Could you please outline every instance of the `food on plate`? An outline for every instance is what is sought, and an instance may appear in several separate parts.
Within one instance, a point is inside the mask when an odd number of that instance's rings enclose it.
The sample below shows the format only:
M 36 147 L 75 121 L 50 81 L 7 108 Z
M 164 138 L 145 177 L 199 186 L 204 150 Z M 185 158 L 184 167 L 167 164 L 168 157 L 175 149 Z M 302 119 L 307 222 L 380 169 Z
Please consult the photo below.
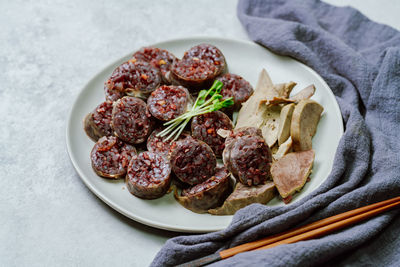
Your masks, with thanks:
M 146 199 L 153 199 L 158 198 L 164 195 L 170 187 L 171 179 L 170 175 L 171 173 L 171 167 L 169 161 L 162 155 L 152 152 L 146 151 L 132 157 L 128 169 L 126 179 L 126 184 L 129 192 L 138 197 Z
M 295 86 L 297 85 L 295 82 L 291 81 L 287 83 L 282 83 L 273 85 L 273 90 L 272 92 L 267 94 L 264 99 L 271 100 L 275 97 L 285 98 L 289 98 L 290 94 Z
M 115 101 L 112 113 L 112 126 L 114 130 L 114 134 L 124 141 L 128 143 L 135 144 L 143 143 L 151 133 L 153 126 L 153 120 L 148 110 L 146 103 L 142 100 L 138 98 L 127 96 Z
M 278 145 L 280 145 L 286 141 L 289 137 L 290 135 L 290 131 L 292 116 L 295 106 L 295 104 L 290 104 L 283 106 L 280 113 L 279 123 L 278 134 Z
M 182 132 L 191 119 L 196 116 L 215 111 L 225 108 L 228 108 L 233 105 L 233 99 L 229 98 L 222 100 L 222 96 L 219 94 L 223 85 L 220 81 L 216 80 L 213 84 L 210 89 L 206 90 L 201 90 L 198 95 L 191 109 L 185 113 L 175 118 L 163 124 L 167 127 L 157 135 L 163 137 L 167 135 L 166 141 L 173 137 L 173 140 L 176 140 Z
M 263 137 L 269 146 L 272 147 L 277 140 L 281 107 L 280 105 L 271 105 L 265 102 L 274 98 L 275 97 L 284 97 L 288 95 L 296 84 L 293 82 L 286 84 L 281 84 L 274 86 L 268 74 L 264 68 L 261 73 L 255 90 L 253 94 L 242 106 L 239 112 L 236 127 L 257 127 L 261 129 Z
M 273 105 L 286 104 L 295 103 L 296 101 L 291 99 L 280 97 L 275 97 L 270 100 L 268 100 L 266 99 L 261 101 L 260 104 Z
M 276 160 L 280 159 L 282 157 L 288 153 L 292 151 L 292 147 L 293 141 L 292 143 L 292 139 L 289 135 L 289 137 L 284 143 L 280 144 L 276 151 L 273 154 L 273 158 Z
M 172 84 L 181 85 L 185 87 L 190 88 L 192 92 L 196 92 L 198 90 L 202 88 L 208 88 L 210 84 L 212 84 L 213 80 L 218 76 L 216 67 L 210 62 L 205 60 L 193 59 L 189 59 L 185 60 L 176 60 L 173 64 L 171 68 L 171 80 Z
M 207 144 L 202 141 L 191 138 L 185 138 L 185 139 L 177 141 L 175 149 L 172 152 L 170 158 L 174 174 L 183 182 L 191 185 L 195 185 L 201 183 L 205 181 L 215 173 L 216 163 L 216 159 L 215 155 L 212 150 Z
M 294 87 L 296 86 L 296 83 L 292 82 L 290 82 L 288 83 L 277 84 L 272 86 L 268 86 L 266 90 L 265 89 L 266 93 L 260 100 L 259 104 L 271 105 L 284 104 L 296 102 L 288 97 Z
M 285 202 L 290 202 L 291 197 L 294 193 L 302 188 L 306 182 L 311 172 L 314 160 L 315 154 L 314 150 L 309 150 L 307 151 L 293 152 L 286 155 L 281 158 L 272 164 L 271 171 L 272 177 L 278 191 L 281 196 Z
M 97 106 L 92 112 L 88 113 L 84 120 L 84 128 L 86 133 L 92 140 L 96 142 L 100 137 L 112 135 L 111 121 L 111 117 L 113 105 L 113 102 L 109 101 L 105 101 Z
M 154 67 L 158 69 L 161 73 L 162 79 L 164 83 L 170 83 L 169 77 L 170 75 L 170 69 L 172 64 L 176 58 L 172 53 L 166 50 L 158 48 L 152 47 L 144 47 L 139 50 L 133 54 L 132 58 L 136 59 L 138 61 L 144 61 L 150 63 Z
M 234 102 L 234 106 L 233 107 L 237 109 L 240 108 L 243 102 L 247 101 L 249 97 L 253 94 L 253 88 L 250 83 L 240 76 L 235 74 L 227 73 L 217 79 L 222 82 L 223 86 L 221 92 L 223 99 L 227 98 L 232 97 Z
M 235 138 L 240 137 L 246 135 L 255 135 L 261 137 L 262 137 L 262 133 L 260 128 L 254 127 L 238 127 L 240 128 L 236 128 L 232 131 L 229 134 L 226 138 L 226 144 L 230 144 Z
M 201 183 L 188 188 L 182 190 L 181 194 L 178 193 L 178 190 L 174 189 L 174 195 L 177 200 L 180 204 L 188 209 L 193 211 L 197 213 L 206 213 L 208 209 L 214 208 L 220 206 L 231 192 L 232 191 L 230 183 L 230 175 L 228 171 L 225 167 L 217 167 L 214 175 L 209 178 L 205 181 Z
M 191 127 L 192 136 L 197 139 L 203 141 L 209 145 L 212 149 L 217 157 L 221 157 L 223 151 L 225 146 L 225 139 L 216 133 L 220 129 L 228 130 L 232 130 L 233 126 L 232 122 L 228 116 L 224 113 L 220 111 L 214 111 L 197 116 L 192 119 Z
M 172 140 L 166 140 L 166 137 L 162 137 L 158 136 L 158 132 L 159 133 L 164 129 L 162 128 L 156 128 L 150 135 L 147 140 L 147 142 L 146 146 L 148 151 L 158 153 L 168 157 L 169 158 L 173 150 L 176 146 L 176 141 Z M 184 133 L 179 136 L 178 140 L 181 140 L 185 138 L 190 138 L 192 137 L 188 133 Z
M 107 80 L 104 84 L 104 91 L 105 97 L 107 101 L 115 101 L 125 96 L 125 92 L 124 91 L 119 89 L 119 87 L 114 86 L 114 84 L 111 80 Z
M 315 87 L 313 84 L 306 87 L 294 95 L 289 98 L 286 95 L 286 93 L 291 91 L 294 85 L 295 86 L 296 84 L 292 82 L 288 84 L 287 84 L 286 88 L 284 87 L 286 86 L 281 87 L 283 88 L 282 95 L 278 97 L 279 96 L 274 96 L 273 98 L 269 99 L 265 99 L 260 102 L 260 103 L 264 103 L 268 105 L 272 105 L 285 104 L 296 103 L 296 105 L 299 101 L 311 98 L 314 95 L 315 91 Z M 279 92 L 278 86 L 275 85 L 274 88 Z M 289 89 L 291 89 L 289 91 L 285 91 L 285 89 Z
M 92 168 L 98 175 L 107 178 L 111 178 L 115 179 L 124 177 L 126 173 L 128 165 L 132 157 L 137 154 L 135 147 L 131 145 L 125 143 L 120 140 L 114 136 L 104 136 L 97 141 L 92 150 L 90 155 Z
M 270 146 L 271 147 L 277 142 L 278 138 L 278 132 L 280 123 L 280 116 L 282 107 L 279 105 L 275 105 L 265 106 L 263 105 L 260 110 L 260 111 L 263 115 L 263 119 L 259 126 L 262 132 L 262 135 L 269 147 Z
M 106 99 L 109 100 L 114 101 L 123 96 L 127 95 L 141 98 L 145 98 L 160 85 L 162 81 L 160 71 L 149 63 L 142 61 L 137 61 L 136 59 L 132 59 L 117 67 L 113 72 L 110 78 L 105 82 L 105 91 Z
M 315 101 L 303 98 L 311 97 L 315 93 L 315 88 L 312 84 L 300 91 L 294 99 L 290 97 L 290 93 L 295 85 L 294 81 L 287 84 L 273 85 L 271 80 L 267 73 L 264 69 L 261 74 L 254 94 L 243 104 L 242 108 L 239 112 L 236 127 L 253 126 L 260 128 L 263 136 L 268 145 L 271 149 L 274 160 L 280 160 L 293 150 L 298 151 L 312 149 L 312 138 L 314 134 L 323 108 Z M 286 203 L 290 202 L 291 198 L 285 198 Z M 293 109 L 292 115 L 290 116 L 291 109 Z M 275 142 L 280 138 L 281 141 Z M 298 189 L 302 188 L 303 184 Z
M 270 149 L 262 137 L 255 135 L 243 135 L 235 138 L 232 142 L 233 143 L 226 148 L 230 151 L 224 152 L 226 156 L 225 161 L 229 161 L 227 166 L 234 177 L 238 179 L 242 183 L 249 186 L 260 184 L 270 179 L 270 166 L 272 162 L 272 157 Z
M 293 147 L 295 151 L 303 151 L 312 149 L 312 138 L 316 132 L 318 123 L 320 119 L 323 107 L 315 101 L 307 99 L 308 100 L 301 100 L 296 106 L 293 112 L 291 124 L 291 135 L 293 142 Z
M 234 190 L 225 201 L 222 206 L 217 208 L 208 210 L 209 213 L 215 215 L 231 215 L 235 214 L 238 210 L 247 206 L 254 203 L 267 204 L 276 194 L 275 184 L 271 181 L 255 186 L 248 186 L 241 183 L 237 183 Z
M 179 116 L 191 109 L 193 103 L 193 99 L 187 89 L 181 86 L 163 85 L 152 92 L 148 98 L 147 103 L 150 113 L 157 119 L 163 121 L 168 121 L 174 119 Z
M 295 102 L 299 102 L 299 101 L 311 98 L 314 95 L 315 91 L 315 86 L 312 84 L 311 84 L 300 91 L 296 94 L 289 98 L 291 99 L 295 101 Z
M 260 105 L 260 101 L 265 98 L 265 97 L 272 89 L 273 85 L 271 79 L 264 68 L 260 74 L 256 88 L 252 95 L 247 101 L 243 103 L 241 108 L 238 114 L 237 122 L 235 128 L 246 127 L 255 127 L 259 128 L 259 127 L 263 120 L 262 115 L 259 111 Z
M 168 51 L 154 47 L 144 47 L 134 53 L 131 59 L 117 67 L 105 83 L 105 100 L 84 118 L 84 129 L 89 137 L 96 142 L 90 154 L 93 170 L 100 176 L 107 178 L 123 178 L 130 193 L 140 198 L 147 199 L 159 198 L 174 188 L 175 199 L 184 207 L 194 212 L 218 215 L 230 215 L 252 203 L 267 204 L 278 192 L 285 203 L 290 202 L 292 195 L 303 187 L 311 172 L 315 155 L 312 149 L 312 138 L 316 131 L 323 107 L 310 98 L 316 92 L 313 84 L 290 96 L 296 82 L 274 84 L 265 69 L 262 70 L 255 88 L 241 76 L 227 72 L 227 64 L 224 56 L 218 48 L 209 44 L 202 44 L 189 48 L 180 60 Z
M 193 92 L 210 87 L 211 85 L 218 76 L 225 72 L 227 68 L 224 56 L 220 50 L 214 46 L 207 44 L 200 44 L 200 45 L 193 47 L 186 52 L 181 60 L 175 60 L 171 68 L 171 83 L 186 87 Z
M 213 64 L 217 70 L 216 76 L 217 74 L 217 76 L 222 74 L 227 71 L 227 66 L 225 58 L 223 54 L 217 47 L 210 44 L 203 43 L 192 47 L 187 51 L 184 54 L 182 60 L 195 59 L 204 60 L 209 62 Z
M 232 169 L 230 157 L 230 153 L 236 137 L 240 137 L 246 135 L 257 136 L 262 137 L 262 134 L 260 129 L 255 127 L 240 127 L 242 128 L 237 128 L 232 131 L 227 132 L 224 136 L 226 138 L 225 141 L 225 148 L 222 155 L 223 162 L 225 166 L 229 169 Z

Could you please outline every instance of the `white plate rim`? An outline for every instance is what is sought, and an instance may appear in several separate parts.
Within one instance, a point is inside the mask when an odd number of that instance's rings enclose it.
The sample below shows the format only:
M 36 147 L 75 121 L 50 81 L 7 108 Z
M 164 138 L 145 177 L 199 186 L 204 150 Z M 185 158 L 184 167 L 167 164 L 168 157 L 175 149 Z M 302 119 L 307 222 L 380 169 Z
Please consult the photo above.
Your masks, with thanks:
M 115 60 L 111 63 L 108 64 L 95 74 L 82 88 L 74 99 L 73 104 L 68 113 L 68 118 L 66 130 L 66 143 L 68 155 L 74 167 L 80 178 L 89 189 L 93 193 L 105 203 L 112 208 L 125 216 L 143 224 L 160 229 L 172 231 L 176 232 L 197 233 L 212 232 L 224 229 L 219 227 L 213 228 L 209 227 L 205 229 L 186 227 L 182 226 L 178 227 L 160 222 L 156 222 L 131 213 L 127 210 L 121 207 L 113 201 L 100 192 L 96 187 L 91 184 L 89 180 L 84 174 L 75 158 L 72 156 L 73 154 L 71 147 L 71 136 L 70 131 L 72 127 L 73 119 L 73 111 L 75 110 L 79 100 L 85 92 L 85 89 L 92 83 L 93 83 L 103 70 L 119 63 L 122 58 L 132 55 L 132 52 Z M 176 42 L 184 42 L 196 40 L 202 41 L 205 39 L 212 41 L 236 42 L 256 47 L 260 46 L 265 49 L 274 54 L 274 53 L 263 46 L 254 42 L 248 40 L 229 38 L 210 36 L 192 36 L 194 37 L 177 38 L 155 43 L 150 45 L 155 47 L 169 43 Z M 335 111 L 335 115 L 339 115 L 341 123 L 339 125 L 341 137 L 343 135 L 344 129 L 341 112 L 335 96 L 329 86 L 321 76 L 314 70 L 303 63 L 293 58 L 290 58 L 301 64 L 304 68 L 310 72 L 323 84 L 328 88 L 327 93 L 335 100 L 333 104 Z M 325 180 L 324 180 L 309 194 L 318 189 Z

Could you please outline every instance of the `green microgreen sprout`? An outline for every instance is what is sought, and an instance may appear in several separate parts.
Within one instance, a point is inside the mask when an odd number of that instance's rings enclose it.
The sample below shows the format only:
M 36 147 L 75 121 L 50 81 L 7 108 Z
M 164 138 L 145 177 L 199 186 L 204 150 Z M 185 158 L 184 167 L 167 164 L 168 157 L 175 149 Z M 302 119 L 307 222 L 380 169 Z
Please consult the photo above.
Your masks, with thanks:
M 175 140 L 178 138 L 192 117 L 198 116 L 207 113 L 211 112 L 216 111 L 223 108 L 228 108 L 232 106 L 234 102 L 232 97 L 222 100 L 222 96 L 220 93 L 224 84 L 220 80 L 215 80 L 211 88 L 207 90 L 203 90 L 199 91 L 197 98 L 193 105 L 191 109 L 176 118 L 162 124 L 167 127 L 156 136 L 163 137 L 167 136 L 166 141 L 172 138 Z

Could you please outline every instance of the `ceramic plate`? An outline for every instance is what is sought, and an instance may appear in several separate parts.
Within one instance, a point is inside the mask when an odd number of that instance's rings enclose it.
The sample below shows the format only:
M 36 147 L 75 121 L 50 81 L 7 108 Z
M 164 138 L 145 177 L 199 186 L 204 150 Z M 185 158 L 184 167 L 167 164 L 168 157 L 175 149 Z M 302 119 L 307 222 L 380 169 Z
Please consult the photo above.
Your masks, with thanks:
M 135 197 L 128 192 L 122 179 L 115 181 L 104 179 L 97 176 L 92 169 L 89 155 L 94 143 L 86 136 L 82 125 L 83 117 L 104 100 L 103 84 L 117 66 L 130 58 L 133 52 L 140 47 L 106 67 L 94 77 L 87 84 L 78 95 L 70 113 L 67 128 L 67 147 L 72 162 L 80 177 L 90 190 L 111 207 L 128 217 L 141 223 L 161 229 L 183 232 L 208 232 L 220 230 L 227 227 L 233 216 L 215 216 L 207 214 L 198 214 L 184 208 L 175 200 L 172 193 L 155 200 L 143 200 Z M 288 57 L 279 56 L 252 42 L 227 39 L 202 37 L 173 40 L 151 45 L 169 50 L 180 58 L 186 50 L 195 45 L 202 43 L 209 43 L 218 47 L 226 57 L 230 72 L 239 74 L 255 86 L 260 72 L 264 67 L 268 72 L 273 82 L 279 83 L 294 81 L 298 84 L 293 91 L 294 93 L 310 84 L 316 84 L 316 93 L 312 98 L 320 103 L 324 108 L 324 112 L 313 140 L 313 147 L 316 154 L 311 181 L 306 184 L 302 191 L 295 196 L 292 203 L 304 197 L 320 186 L 328 176 L 331 170 L 337 146 L 343 131 L 342 117 L 336 100 L 331 90 L 321 77 L 314 71 L 300 62 Z M 275 198 L 267 205 L 284 205 L 279 199 Z

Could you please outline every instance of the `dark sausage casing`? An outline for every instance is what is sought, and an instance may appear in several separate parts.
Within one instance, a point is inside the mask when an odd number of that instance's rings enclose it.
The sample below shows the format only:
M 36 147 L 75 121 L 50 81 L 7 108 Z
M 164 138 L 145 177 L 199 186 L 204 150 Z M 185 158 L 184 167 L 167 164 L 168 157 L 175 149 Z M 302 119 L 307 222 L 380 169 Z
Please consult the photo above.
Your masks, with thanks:
M 170 86 L 164 85 L 161 86 L 151 93 L 147 101 L 148 107 L 151 114 L 156 118 L 163 121 L 168 121 L 175 118 L 189 110 L 192 106 L 193 100 L 188 90 L 181 86 Z
M 242 183 L 249 186 L 261 184 L 270 178 L 270 170 L 272 159 L 271 151 L 263 138 L 257 135 L 245 135 L 241 136 L 238 136 L 233 139 L 228 140 L 224 153 L 224 163 L 231 173 Z
M 227 66 L 225 58 L 222 52 L 216 47 L 210 44 L 203 43 L 198 45 L 194 46 L 184 53 L 182 60 L 195 59 L 205 60 L 211 63 L 215 66 L 216 70 L 216 75 L 218 76 L 226 72 L 227 70 Z
M 122 64 L 114 70 L 110 78 L 105 84 L 105 91 L 106 99 L 113 101 L 115 101 L 125 95 L 143 98 L 147 98 L 149 94 L 157 88 L 161 83 L 161 76 L 160 71 L 149 63 L 142 61 L 137 61 L 136 59 L 132 59 Z
M 244 102 L 248 100 L 253 93 L 253 88 L 250 83 L 237 74 L 226 73 L 218 78 L 223 84 L 222 90 L 221 91 L 222 99 L 226 99 L 230 97 L 233 97 L 234 104 L 233 109 L 239 109 Z
M 262 132 L 260 128 L 254 127 L 241 127 L 233 130 L 229 136 L 227 136 L 225 140 L 226 146 L 232 143 L 232 140 L 233 142 L 235 138 L 240 137 L 245 135 L 249 135 L 253 136 L 253 135 L 257 136 L 262 137 Z
M 181 60 L 175 60 L 171 68 L 171 83 L 184 86 L 190 90 L 195 92 L 201 89 L 205 89 L 210 87 L 216 78 L 227 70 L 225 58 L 221 51 L 214 46 L 207 44 L 201 44 L 190 49 L 186 52 Z
M 154 67 L 160 70 L 163 82 L 168 84 L 170 82 L 169 78 L 170 74 L 170 68 L 172 64 L 176 58 L 173 54 L 166 50 L 158 48 L 152 47 L 144 47 L 139 50 L 133 54 L 133 58 L 137 59 L 139 61 L 144 61 L 150 63 Z
M 186 138 L 176 142 L 176 148 L 172 151 L 170 159 L 172 165 L 172 169 L 176 176 L 183 182 L 188 184 L 193 185 L 201 183 L 205 181 L 214 174 L 216 165 L 216 158 L 211 148 L 205 143 L 199 140 L 191 138 Z
M 146 103 L 142 100 L 138 98 L 126 96 L 113 103 L 114 105 L 112 115 L 112 126 L 114 130 L 114 134 L 124 141 L 132 144 L 136 144 L 143 143 L 147 138 L 151 132 L 154 124 L 152 120 L 151 115 L 148 110 Z
M 97 106 L 94 110 L 87 115 L 84 120 L 84 128 L 86 133 L 92 140 L 96 142 L 100 138 L 103 136 L 108 136 L 113 134 L 111 126 L 111 121 L 113 105 L 112 101 L 105 101 Z
M 191 129 L 193 137 L 197 139 L 201 140 L 208 144 L 213 150 L 216 156 L 220 157 L 221 156 L 225 146 L 225 138 L 222 137 L 216 132 L 220 129 L 228 130 L 232 130 L 233 126 L 232 122 L 226 114 L 220 111 L 216 111 L 204 114 L 194 117 L 191 124 Z
M 214 208 L 220 206 L 232 191 L 230 183 L 230 175 L 225 167 L 220 167 L 216 169 L 215 175 L 203 182 L 187 189 L 182 190 L 181 195 L 179 195 L 176 189 L 174 195 L 178 202 L 186 208 L 198 213 L 205 213 L 209 209 Z
M 225 147 L 222 156 L 224 165 L 229 169 L 227 170 L 231 170 L 230 151 L 231 153 L 232 146 L 236 137 L 240 137 L 246 135 L 255 135 L 261 137 L 262 137 L 262 133 L 261 129 L 254 127 L 239 127 L 241 128 L 234 129 L 234 130 L 230 135 L 226 137 L 225 142 Z
M 132 157 L 137 154 L 135 147 L 131 145 L 126 144 L 114 136 L 105 136 L 100 138 L 93 148 L 91 152 L 91 161 L 93 170 L 100 176 L 107 178 L 112 178 L 117 179 L 125 176 L 129 163 Z
M 126 180 L 128 190 L 135 196 L 146 199 L 154 199 L 163 196 L 169 188 L 171 180 L 170 173 L 171 175 L 171 167 L 167 159 L 162 155 L 147 151 L 141 153 L 138 155 L 133 157 L 129 165 Z
M 169 158 L 173 150 L 176 146 L 176 141 L 174 141 L 170 139 L 166 141 L 165 139 L 166 139 L 168 135 L 164 137 L 160 137 L 156 135 L 161 132 L 164 128 L 158 128 L 153 131 L 150 135 L 147 140 L 146 146 L 148 151 L 158 153 L 168 157 Z M 190 135 L 184 132 L 179 136 L 178 140 L 182 140 L 186 138 L 192 138 Z

